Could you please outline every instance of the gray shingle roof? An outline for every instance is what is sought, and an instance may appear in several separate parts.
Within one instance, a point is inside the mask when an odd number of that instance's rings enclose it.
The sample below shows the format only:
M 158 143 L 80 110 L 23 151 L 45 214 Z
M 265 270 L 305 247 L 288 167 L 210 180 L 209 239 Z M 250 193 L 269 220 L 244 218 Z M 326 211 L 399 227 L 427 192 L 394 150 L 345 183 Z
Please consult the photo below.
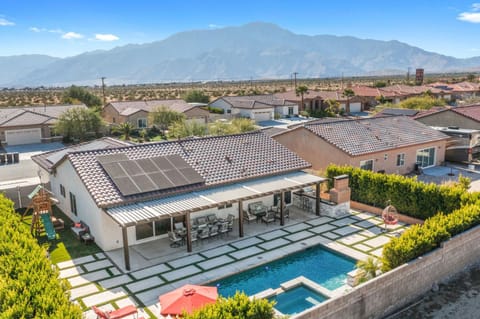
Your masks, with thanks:
M 340 121 L 323 124 L 306 124 L 304 127 L 325 140 L 347 153 L 354 156 L 425 143 L 446 139 L 448 136 L 410 118 L 402 116 L 392 116 L 390 117 L 367 118 L 365 119 Z
M 78 105 L 63 105 L 41 106 L 15 107 L 0 108 L 0 126 L 19 126 L 43 124 L 51 124 L 55 122 L 62 113 L 72 108 L 78 107 L 87 108 L 83 103 Z
M 295 103 L 289 102 L 284 99 L 275 97 L 273 94 L 269 94 L 265 95 L 261 95 L 239 96 L 225 96 L 221 98 L 226 101 L 236 108 L 247 108 L 251 109 L 255 108 L 258 109 L 279 106 L 295 105 Z
M 190 139 L 179 141 L 143 144 L 121 148 L 70 153 L 68 158 L 98 206 L 103 207 L 121 205 L 130 202 L 141 201 L 190 191 L 210 186 L 232 183 L 236 181 L 300 170 L 312 166 L 286 148 L 260 131 L 255 132 L 233 135 Z M 175 189 L 170 189 L 125 197 L 119 191 L 97 160 L 97 156 L 124 153 L 130 160 L 178 154 L 196 171 L 205 179 L 205 185 L 193 188 L 189 186 Z
M 186 101 L 178 99 L 171 100 L 152 100 L 130 101 L 116 101 L 108 103 L 113 106 L 121 115 L 127 116 L 139 111 L 139 110 L 143 110 L 149 112 L 159 107 L 163 106 L 173 111 L 181 113 L 185 112 L 197 106 L 193 105 L 189 105 Z

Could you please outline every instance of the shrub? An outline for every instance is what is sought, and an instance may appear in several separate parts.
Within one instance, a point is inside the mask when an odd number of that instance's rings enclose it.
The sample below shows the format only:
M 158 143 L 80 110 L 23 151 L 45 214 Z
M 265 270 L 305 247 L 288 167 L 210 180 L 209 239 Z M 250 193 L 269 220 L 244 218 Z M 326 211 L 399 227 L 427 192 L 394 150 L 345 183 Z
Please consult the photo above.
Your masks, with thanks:
M 18 214 L 13 210 L 13 202 L 0 193 L 0 251 L 0 297 L 0 318 L 81 318 L 81 308 L 69 302 L 65 284 L 58 279 L 58 272 L 47 257 L 45 249 L 41 248 L 31 235 L 28 228 L 21 220 Z
M 351 199 L 363 203 L 381 208 L 385 207 L 387 201 L 390 200 L 400 213 L 416 218 L 425 219 L 435 215 L 437 212 L 441 211 L 447 214 L 459 208 L 464 204 L 477 202 L 480 193 L 474 193 L 470 194 L 465 192 L 463 183 L 453 186 L 438 186 L 432 183 L 426 184 L 415 179 L 393 174 L 382 174 L 347 166 L 342 166 L 330 165 L 327 169 L 327 175 L 330 179 L 329 187 L 332 187 L 332 177 L 345 174 L 349 175 L 351 192 Z
M 403 264 L 428 252 L 438 247 L 440 243 L 468 229 L 480 224 L 480 207 L 478 205 L 467 205 L 455 211 L 448 215 L 441 213 L 426 220 L 423 225 L 415 225 L 406 230 L 400 237 L 394 238 L 383 247 L 382 270 L 387 271 Z
M 224 298 L 220 297 L 216 302 L 217 303 L 207 305 L 191 314 L 187 314 L 183 317 L 186 319 L 215 319 L 220 318 L 243 319 L 269 319 L 274 318 L 274 312 L 273 308 L 274 302 L 270 302 L 265 299 L 249 299 L 249 297 L 243 293 L 237 292 L 232 298 Z

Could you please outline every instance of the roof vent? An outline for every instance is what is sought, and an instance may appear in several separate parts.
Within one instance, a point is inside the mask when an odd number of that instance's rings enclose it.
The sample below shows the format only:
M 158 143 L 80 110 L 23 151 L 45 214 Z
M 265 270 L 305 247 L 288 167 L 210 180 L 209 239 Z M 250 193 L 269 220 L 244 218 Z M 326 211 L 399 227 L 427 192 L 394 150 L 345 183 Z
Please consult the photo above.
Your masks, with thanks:
M 459 129 L 459 126 L 448 126 L 448 129 L 452 129 L 457 130 Z
M 225 159 L 226 161 L 231 164 L 232 163 L 232 159 L 227 155 L 226 154 Z

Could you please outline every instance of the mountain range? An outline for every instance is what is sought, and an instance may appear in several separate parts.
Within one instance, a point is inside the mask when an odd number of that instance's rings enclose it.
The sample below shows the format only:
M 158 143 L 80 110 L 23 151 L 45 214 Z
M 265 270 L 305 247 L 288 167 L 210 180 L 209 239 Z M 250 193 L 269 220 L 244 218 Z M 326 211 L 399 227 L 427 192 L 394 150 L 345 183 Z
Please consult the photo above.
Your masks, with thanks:
M 107 77 L 107 84 L 125 84 L 225 80 L 289 78 L 293 72 L 297 72 L 301 78 L 373 75 L 404 74 L 408 68 L 424 68 L 427 73 L 439 72 L 472 71 L 480 69 L 480 57 L 461 59 L 426 51 L 395 40 L 389 41 L 356 38 L 348 36 L 318 35 L 313 36 L 296 34 L 271 23 L 256 22 L 241 26 L 207 30 L 196 30 L 177 33 L 163 40 L 144 44 L 131 44 L 104 51 L 93 51 L 66 58 L 58 58 L 42 55 L 28 55 L 0 57 L 0 87 L 92 85 L 99 84 L 102 76 Z

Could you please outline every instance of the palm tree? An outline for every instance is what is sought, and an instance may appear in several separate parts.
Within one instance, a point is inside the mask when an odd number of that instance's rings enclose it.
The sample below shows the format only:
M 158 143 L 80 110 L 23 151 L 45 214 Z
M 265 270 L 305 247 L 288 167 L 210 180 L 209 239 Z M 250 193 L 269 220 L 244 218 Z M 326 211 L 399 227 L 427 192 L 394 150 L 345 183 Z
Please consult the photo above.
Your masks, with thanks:
M 356 267 L 361 270 L 362 270 L 363 274 L 358 278 L 357 283 L 358 284 L 362 283 L 368 280 L 376 277 L 377 273 L 377 272 L 380 268 L 380 264 L 377 258 L 369 257 L 365 260 L 361 260 L 357 262 Z
M 131 139 L 130 138 L 130 135 L 133 129 L 133 125 L 132 124 L 128 122 L 124 122 L 115 127 L 115 130 L 120 133 L 124 135 L 124 139 L 127 140 Z
M 301 112 L 304 108 L 304 94 L 308 92 L 308 87 L 303 85 L 296 87 L 296 95 L 299 96 L 300 94 L 301 98 Z
M 349 88 L 348 88 L 343 91 L 343 95 L 347 97 L 346 109 L 346 113 L 350 113 L 350 98 L 354 96 L 355 94 L 353 90 Z

